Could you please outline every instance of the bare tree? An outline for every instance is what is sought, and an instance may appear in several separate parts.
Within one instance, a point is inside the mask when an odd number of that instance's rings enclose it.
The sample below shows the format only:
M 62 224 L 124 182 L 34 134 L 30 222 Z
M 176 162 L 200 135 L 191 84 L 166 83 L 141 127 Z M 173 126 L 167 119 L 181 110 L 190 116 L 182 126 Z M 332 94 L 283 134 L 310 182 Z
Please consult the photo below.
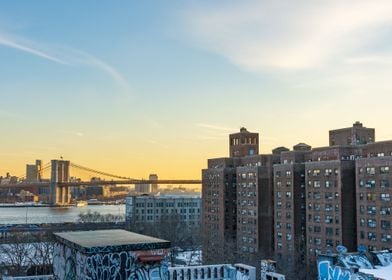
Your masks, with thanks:
M 200 229 L 200 225 L 191 225 L 181 219 L 181 215 L 176 213 L 172 213 L 165 216 L 162 216 L 160 220 L 154 221 L 141 221 L 135 222 L 135 221 L 128 223 L 127 229 L 139 233 L 148 235 L 171 241 L 170 260 L 173 266 L 176 264 L 178 255 L 184 250 L 192 252 L 191 255 L 194 256 L 198 254 L 197 251 L 199 251 L 201 246 Z M 189 258 L 186 263 L 190 263 Z
M 32 269 L 30 269 L 30 274 L 37 275 L 43 275 L 52 273 L 52 266 L 54 247 L 54 240 L 52 232 L 46 232 L 41 234 L 35 234 L 34 237 L 35 241 L 36 242 L 32 243 L 34 253 L 30 259 L 30 262 L 32 266 Z
M 9 239 L 9 243 L 0 245 L 0 265 L 3 269 L 3 274 L 8 273 L 12 275 L 18 275 L 22 276 L 26 275 L 27 271 L 31 265 L 30 260 L 32 249 L 33 249 L 31 244 L 26 242 L 26 235 L 21 233 L 16 233 L 11 237 Z
M 125 220 L 124 215 L 119 215 L 107 214 L 103 215 L 96 211 L 93 212 L 89 210 L 88 212 L 79 214 L 77 222 L 80 223 L 105 223 L 122 222 Z

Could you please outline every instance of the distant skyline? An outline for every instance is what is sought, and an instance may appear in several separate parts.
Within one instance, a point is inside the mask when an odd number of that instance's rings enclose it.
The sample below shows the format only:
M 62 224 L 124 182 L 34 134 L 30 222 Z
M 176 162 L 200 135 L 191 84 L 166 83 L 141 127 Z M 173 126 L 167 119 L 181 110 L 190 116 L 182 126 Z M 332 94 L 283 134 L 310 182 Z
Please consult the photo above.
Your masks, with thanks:
M 391 119 L 392 89 L 392 2 L 388 1 L 213 1 L 157 1 L 153 3 L 128 1 L 100 2 L 89 0 L 51 1 L 0 1 L 0 127 L 1 131 L 0 160 L 0 175 L 10 172 L 15 175 L 23 175 L 26 163 L 32 163 L 37 159 L 48 160 L 62 157 L 86 166 L 112 173 L 140 178 L 156 173 L 162 178 L 199 178 L 208 158 L 228 156 L 228 135 L 243 126 L 260 134 L 260 152 L 268 153 L 277 146 L 291 147 L 301 141 L 315 147 L 328 145 L 328 130 L 350 126 L 356 121 L 375 128 L 377 141 L 392 139 Z

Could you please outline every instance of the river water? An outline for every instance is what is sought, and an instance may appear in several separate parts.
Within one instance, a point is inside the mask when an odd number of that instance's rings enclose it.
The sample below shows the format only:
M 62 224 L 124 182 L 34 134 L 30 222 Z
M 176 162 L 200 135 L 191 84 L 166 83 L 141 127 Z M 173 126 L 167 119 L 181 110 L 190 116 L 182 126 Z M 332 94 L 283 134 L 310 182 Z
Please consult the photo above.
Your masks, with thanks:
M 27 223 L 32 224 L 49 223 L 53 223 L 76 222 L 79 214 L 89 212 L 87 211 L 97 212 L 101 214 L 125 215 L 125 205 L 89 205 L 85 207 L 50 208 L 52 207 L 16 207 L 4 208 L 0 207 L 0 224 L 22 224 Z

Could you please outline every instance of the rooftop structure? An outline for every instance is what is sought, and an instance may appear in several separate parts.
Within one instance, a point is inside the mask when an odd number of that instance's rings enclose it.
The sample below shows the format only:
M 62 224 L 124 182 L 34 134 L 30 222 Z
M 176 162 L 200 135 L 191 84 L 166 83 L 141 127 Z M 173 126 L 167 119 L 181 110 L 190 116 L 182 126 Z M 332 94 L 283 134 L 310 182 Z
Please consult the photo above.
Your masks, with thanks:
M 100 230 L 96 231 L 64 232 L 55 234 L 57 242 L 54 249 L 53 266 L 54 276 L 58 279 L 145 279 L 140 277 L 145 274 L 149 275 L 149 279 L 167 279 L 168 264 L 165 260 L 168 254 L 168 250 L 171 242 L 163 240 L 122 230 Z
M 357 121 L 353 125 L 352 127 L 340 129 L 333 130 L 329 131 L 329 146 L 342 145 L 358 145 L 371 143 L 375 141 L 375 128 L 367 128 L 363 126 L 363 124 Z

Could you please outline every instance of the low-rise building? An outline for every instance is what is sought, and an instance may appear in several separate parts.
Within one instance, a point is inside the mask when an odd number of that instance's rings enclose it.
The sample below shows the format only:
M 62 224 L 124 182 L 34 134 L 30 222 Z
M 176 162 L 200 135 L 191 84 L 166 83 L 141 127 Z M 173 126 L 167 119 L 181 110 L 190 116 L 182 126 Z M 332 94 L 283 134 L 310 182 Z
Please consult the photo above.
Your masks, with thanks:
M 200 226 L 201 208 L 201 196 L 175 195 L 142 195 L 140 196 L 130 196 L 126 198 L 126 221 L 128 224 L 149 223 L 159 222 L 175 218 L 182 222 L 183 222 L 190 226 Z

